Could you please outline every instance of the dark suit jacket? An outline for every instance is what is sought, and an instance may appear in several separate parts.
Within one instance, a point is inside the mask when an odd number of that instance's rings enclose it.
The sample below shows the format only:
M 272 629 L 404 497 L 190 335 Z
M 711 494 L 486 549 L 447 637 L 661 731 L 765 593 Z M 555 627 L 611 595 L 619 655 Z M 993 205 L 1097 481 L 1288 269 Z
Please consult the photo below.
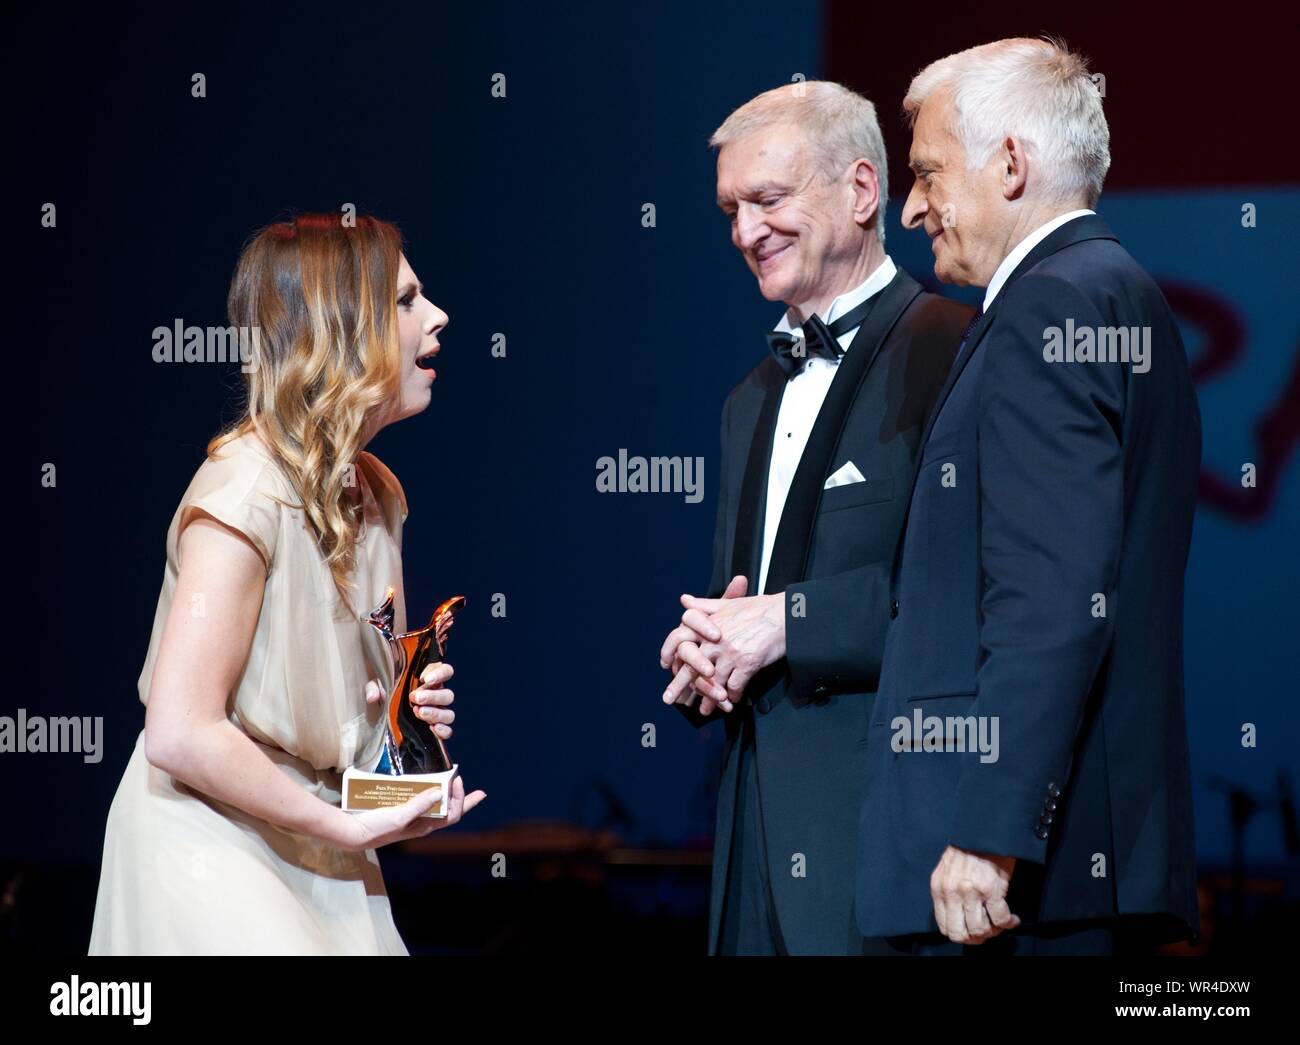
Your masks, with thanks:
M 802 594 L 804 613 L 795 617 L 787 600 L 787 656 L 752 679 L 739 709 L 702 718 L 692 709 L 682 709 L 696 725 L 724 720 L 728 738 L 718 798 L 712 885 L 709 950 L 716 951 L 738 779 L 736 745 L 740 715 L 754 715 L 760 789 L 772 887 L 786 946 L 793 953 L 843 953 L 852 928 L 854 839 L 862 789 L 869 696 L 876 688 L 886 627 L 889 576 L 923 424 L 947 373 L 972 309 L 927 293 L 903 270 L 880 292 L 841 363 L 818 416 L 789 491 L 770 562 L 767 590 Z M 747 575 L 754 595 L 761 557 L 767 481 L 774 427 L 787 376 L 769 356 L 730 395 L 723 410 L 720 490 L 710 595 L 718 596 L 734 573 Z M 851 459 L 867 481 L 823 491 L 825 479 Z M 792 878 L 792 856 L 804 854 L 808 878 Z
M 895 605 L 870 732 L 869 771 L 860 827 L 856 910 L 867 937 L 936 931 L 928 880 L 946 845 L 1019 858 L 1008 899 L 1025 923 L 1147 915 L 1163 918 L 1170 936 L 1197 924 L 1188 747 L 1184 719 L 1182 628 L 1183 584 L 1198 481 L 1200 421 L 1180 334 L 1163 294 L 1096 215 L 1069 220 L 1035 247 L 1011 275 L 959 355 L 927 429 L 891 590 Z M 1149 372 L 1116 362 L 1048 362 L 1044 354 L 1048 328 L 1065 328 L 1144 327 L 1150 331 Z M 981 763 L 978 753 L 895 751 L 896 719 L 925 716 L 998 720 L 998 760 Z

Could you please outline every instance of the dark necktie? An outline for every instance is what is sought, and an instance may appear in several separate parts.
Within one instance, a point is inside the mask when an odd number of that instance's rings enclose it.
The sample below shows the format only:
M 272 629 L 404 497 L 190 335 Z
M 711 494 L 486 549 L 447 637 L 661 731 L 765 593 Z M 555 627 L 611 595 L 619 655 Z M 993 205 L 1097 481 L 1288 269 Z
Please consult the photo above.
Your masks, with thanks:
M 960 359 L 976 327 L 983 315 L 982 306 L 975 314 L 970 321 L 964 331 L 957 351 L 954 357 L 954 367 Z
M 815 314 L 802 323 L 803 338 L 796 338 L 791 333 L 772 331 L 766 334 L 769 346 L 788 378 L 794 376 L 802 366 L 806 358 L 818 356 L 835 362 L 845 353 L 838 339 L 863 324 L 880 294 L 874 294 L 865 301 L 829 325 Z

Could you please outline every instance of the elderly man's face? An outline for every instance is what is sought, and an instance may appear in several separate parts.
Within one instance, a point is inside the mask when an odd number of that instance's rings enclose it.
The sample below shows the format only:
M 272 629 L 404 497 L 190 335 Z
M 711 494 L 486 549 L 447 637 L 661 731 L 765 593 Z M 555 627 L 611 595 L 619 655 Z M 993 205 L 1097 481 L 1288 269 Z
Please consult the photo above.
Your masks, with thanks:
M 914 125 L 909 164 L 915 179 L 902 214 L 903 225 L 910 229 L 921 227 L 930 236 L 937 278 L 950 284 L 986 286 L 1005 254 L 1006 224 L 1009 219 L 1001 187 L 1002 164 L 997 153 L 983 169 L 967 170 L 965 150 L 953 132 L 954 111 L 948 89 L 938 89 L 923 103 Z
M 850 272 L 861 251 L 862 234 L 853 217 L 853 192 L 846 175 L 827 184 L 803 131 L 792 125 L 778 125 L 725 145 L 717 160 L 717 203 L 730 218 L 732 242 L 742 253 L 765 298 L 797 306 L 843 291 L 839 284 Z

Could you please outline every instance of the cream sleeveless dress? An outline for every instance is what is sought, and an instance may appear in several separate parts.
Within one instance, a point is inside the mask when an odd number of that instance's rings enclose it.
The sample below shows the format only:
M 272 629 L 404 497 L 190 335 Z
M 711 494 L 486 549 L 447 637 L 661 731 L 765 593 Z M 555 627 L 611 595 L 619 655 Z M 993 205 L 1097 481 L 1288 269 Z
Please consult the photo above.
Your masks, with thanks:
M 109 812 L 89 954 L 407 954 L 395 927 L 376 854 L 345 852 L 263 821 L 193 790 L 146 762 L 142 729 Z M 276 502 L 300 503 L 288 480 L 257 440 L 245 435 L 227 444 L 198 468 L 172 519 L 166 539 L 166 565 L 149 648 L 138 684 L 139 700 L 147 703 L 153 668 L 177 583 L 179 529 L 197 507 L 250 538 L 270 565 L 248 662 L 228 703 L 229 717 L 291 779 L 328 803 L 340 804 L 340 771 L 355 762 L 373 766 L 382 744 L 380 707 L 366 705 L 364 690 L 368 678 L 391 683 L 392 669 L 378 634 L 343 605 L 302 511 Z M 395 589 L 395 626 L 405 631 L 400 546 L 407 505 L 399 481 L 376 457 L 363 451 L 355 471 L 366 514 L 356 559 L 354 604 L 359 615 L 380 604 L 389 585 Z

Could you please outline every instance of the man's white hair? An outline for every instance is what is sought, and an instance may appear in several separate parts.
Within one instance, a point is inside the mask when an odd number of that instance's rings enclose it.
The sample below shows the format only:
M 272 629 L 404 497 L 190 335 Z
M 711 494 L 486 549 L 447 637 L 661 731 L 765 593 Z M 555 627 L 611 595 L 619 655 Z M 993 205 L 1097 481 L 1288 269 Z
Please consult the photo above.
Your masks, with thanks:
M 1037 189 L 1046 199 L 1064 203 L 1084 196 L 1090 208 L 1097 202 L 1110 163 L 1109 134 L 1100 91 L 1089 74 L 1086 60 L 1053 39 L 1010 38 L 979 46 L 937 60 L 914 77 L 902 106 L 913 124 L 924 101 L 937 89 L 949 88 L 955 113 L 954 132 L 966 151 L 969 168 L 983 167 L 1008 135 L 1022 139 L 1032 163 L 1042 171 Z
M 887 157 L 874 105 L 864 97 L 838 83 L 812 80 L 783 85 L 760 94 L 734 111 L 711 136 L 709 145 L 719 149 L 732 142 L 780 124 L 792 124 L 803 130 L 817 152 L 816 160 L 827 182 L 839 176 L 858 158 L 866 158 L 877 171 L 879 201 L 874 220 L 877 235 L 882 245 L 885 239 L 885 210 L 888 197 L 888 172 Z

